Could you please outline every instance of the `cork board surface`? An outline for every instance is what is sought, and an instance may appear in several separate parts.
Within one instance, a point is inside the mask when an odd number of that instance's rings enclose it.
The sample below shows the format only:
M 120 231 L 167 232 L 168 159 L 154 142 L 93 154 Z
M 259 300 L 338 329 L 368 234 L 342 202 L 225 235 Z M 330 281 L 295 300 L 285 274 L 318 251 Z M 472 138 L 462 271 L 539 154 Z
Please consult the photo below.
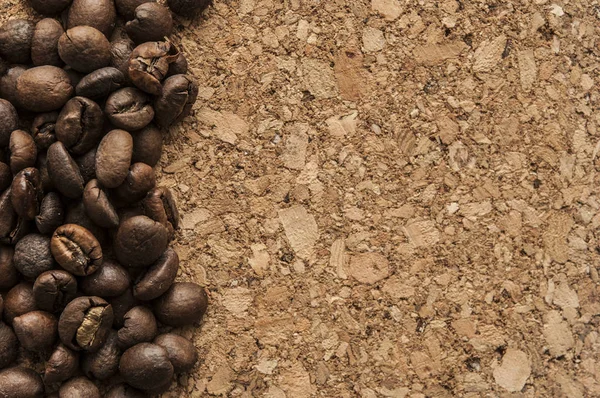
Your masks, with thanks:
M 600 4 L 597 0 L 422 1 L 412 0 L 215 0 L 214 6 L 196 20 L 179 19 L 175 41 L 184 49 L 201 90 L 193 115 L 170 131 L 159 169 L 160 183 L 174 189 L 184 219 L 175 246 L 182 260 L 181 280 L 193 280 L 208 287 L 212 304 L 200 328 L 180 331 L 194 340 L 203 358 L 192 374 L 181 376 L 166 397 L 202 396 L 289 398 L 328 397 L 600 397 L 600 295 L 598 271 L 600 264 L 600 139 L 598 107 Z M 28 13 L 19 0 L 2 0 L 2 20 Z

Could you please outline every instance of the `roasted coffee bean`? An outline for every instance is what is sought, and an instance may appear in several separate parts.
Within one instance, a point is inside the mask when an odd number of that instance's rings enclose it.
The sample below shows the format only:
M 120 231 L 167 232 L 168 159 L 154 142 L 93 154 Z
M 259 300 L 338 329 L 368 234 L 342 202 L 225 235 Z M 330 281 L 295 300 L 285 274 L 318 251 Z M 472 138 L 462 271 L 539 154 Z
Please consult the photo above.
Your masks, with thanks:
M 50 192 L 42 199 L 39 213 L 35 218 L 36 226 L 39 232 L 46 235 L 50 235 L 57 228 L 62 225 L 65 215 L 65 210 L 59 195 L 54 192 Z
M 156 100 L 154 106 L 157 125 L 167 129 L 171 125 L 179 122 L 189 114 L 196 100 L 198 93 L 197 85 L 187 75 L 175 75 L 167 78 L 164 82 L 162 93 Z
M 40 14 L 45 15 L 55 15 L 61 12 L 65 9 L 70 5 L 72 0 L 29 0 L 29 3 L 34 10 Z
M 10 168 L 10 166 L 3 162 L 0 162 L 0 192 L 2 192 L 8 188 L 11 185 L 13 177 Z
M 60 193 L 69 198 L 75 199 L 82 196 L 84 188 L 84 181 L 77 164 L 73 159 L 62 142 L 56 142 L 49 147 L 47 154 L 47 161 L 48 173 L 53 184 Z
M 40 377 L 36 372 L 30 369 L 22 367 L 12 367 L 0 371 L 0 398 L 42 398 L 44 395 L 44 386 Z
M 136 132 L 132 133 L 133 141 L 133 147 L 132 162 L 141 162 L 153 167 L 159 162 L 162 152 L 163 141 L 162 140 L 162 134 L 158 128 L 152 124 L 151 124 Z
M 73 274 L 79 276 L 86 276 L 94 273 L 102 264 L 103 258 L 101 246 L 98 241 L 90 231 L 76 224 L 64 224 L 53 233 L 50 245 L 51 251 L 53 256 L 62 267 Z
M 36 163 L 36 167 L 37 167 L 40 173 L 40 177 L 42 185 L 43 192 L 49 192 L 55 189 L 54 185 L 49 175 L 48 170 L 47 163 L 48 165 L 47 158 L 47 152 L 38 153 L 38 158 Z
M 133 296 L 131 288 L 128 288 L 124 293 L 119 296 L 113 298 L 109 298 L 109 301 L 113 309 L 114 319 L 113 325 L 116 329 L 123 327 L 124 323 L 124 317 L 127 312 L 134 307 L 140 304 L 140 301 Z
M 96 175 L 98 180 L 101 185 L 107 188 L 115 188 L 121 184 L 127 176 L 131 162 L 133 147 L 133 140 L 131 136 L 127 131 L 121 130 L 112 130 L 102 139 L 98 147 L 96 155 Z
M 154 339 L 154 343 L 164 348 L 167 352 L 169 358 L 174 368 L 175 373 L 182 373 L 190 371 L 197 361 L 198 357 L 197 351 L 193 343 L 187 339 L 179 335 L 171 333 L 161 334 Z
M 173 283 L 176 277 L 179 265 L 179 259 L 177 254 L 172 248 L 168 248 L 155 263 L 150 266 L 137 280 L 133 288 L 133 293 L 136 298 L 146 301 L 152 300 L 164 294 L 170 287 Z
M 145 215 L 162 224 L 167 228 L 170 238 L 174 237 L 174 231 L 178 229 L 179 225 L 179 213 L 174 199 L 170 190 L 165 187 L 159 187 L 150 191 L 143 201 L 143 206 Z
M 150 97 L 142 91 L 132 87 L 127 87 L 113 92 L 108 98 L 105 105 L 105 112 L 109 121 L 116 127 L 129 131 L 134 131 L 139 130 L 147 126 L 152 120 L 154 116 L 154 111 L 152 106 Z
M 116 228 L 119 224 L 119 218 L 117 213 L 105 190 L 99 184 L 98 180 L 95 179 L 88 182 L 84 190 L 83 198 L 83 202 L 87 215 L 98 225 L 104 228 Z
M 61 58 L 66 64 L 76 71 L 84 73 L 89 73 L 97 69 L 108 66 L 111 60 L 110 48 L 110 44 L 108 40 L 101 31 L 90 26 L 77 26 L 67 30 L 60 38 L 58 44 L 58 51 Z
M 144 163 L 134 163 L 131 166 L 124 182 L 114 190 L 115 197 L 124 203 L 130 204 L 138 201 L 144 198 L 150 190 L 154 188 L 156 180 L 154 169 L 150 166 Z
M 33 119 L 31 131 L 35 144 L 39 150 L 45 150 L 52 144 L 57 141 L 55 133 L 55 127 L 58 116 L 58 112 L 49 112 L 45 113 L 39 114 Z
M 91 232 L 103 246 L 107 241 L 107 230 L 99 226 L 92 221 L 87 215 L 82 200 L 77 202 L 73 203 L 68 207 L 65 218 L 65 223 L 76 224 L 83 227 Z
M 151 310 L 143 306 L 136 306 L 127 312 L 124 317 L 124 326 L 118 330 L 118 339 L 119 345 L 123 350 L 143 342 L 151 342 L 157 334 L 157 326 L 156 319 Z
M 12 328 L 4 323 L 0 321 L 0 369 L 5 368 L 11 364 L 17 359 L 18 351 L 18 340 Z
M 16 174 L 20 171 L 26 168 L 35 166 L 37 155 L 37 149 L 32 136 L 23 130 L 16 130 L 11 133 L 9 143 L 9 162 L 12 173 Z
M 45 367 L 44 378 L 43 376 L 44 382 L 48 385 L 64 381 L 70 378 L 75 374 L 79 367 L 79 354 L 76 352 L 70 349 L 61 343 L 57 345 L 57 346 L 46 363 Z
M 29 280 L 34 280 L 41 274 L 54 268 L 55 264 L 50 251 L 50 239 L 46 236 L 38 234 L 30 234 L 25 236 L 16 244 L 13 259 L 15 268 Z
M 75 160 L 79 167 L 80 171 L 86 185 L 88 182 L 96 177 L 95 172 L 96 152 L 98 148 L 95 147 L 83 155 L 76 158 Z
M 69 9 L 67 25 L 69 29 L 78 26 L 89 26 L 95 28 L 103 33 L 106 37 L 110 37 L 116 22 L 116 11 L 113 0 L 74 0 Z
M 64 32 L 62 25 L 56 19 L 50 18 L 46 18 L 41 20 L 36 24 L 34 29 L 31 47 L 31 55 L 32 61 L 34 66 L 51 65 L 61 67 L 63 64 L 58 52 L 58 43 L 59 39 Z
M 150 41 L 160 41 L 171 34 L 173 27 L 173 20 L 169 9 L 162 5 L 155 2 L 147 2 L 138 6 L 135 10 L 133 19 L 126 23 L 125 29 L 129 37 L 137 44 Z
M 128 66 L 128 71 L 130 79 L 137 87 L 146 92 L 155 95 L 160 95 L 162 91 L 162 87 L 161 83 L 168 71 L 169 65 L 177 59 L 179 52 L 170 42 L 157 41 L 144 43 L 136 47 L 131 54 Z
M 9 145 L 10 136 L 12 132 L 18 128 L 19 121 L 17 112 L 14 106 L 8 101 L 4 99 L 0 99 L 0 147 L 4 147 Z M 0 89 L 0 94 L 4 97 L 2 93 Z M 0 88 L 4 85 L 0 84 Z
M 135 45 L 130 39 L 121 39 L 111 42 L 111 66 L 116 68 L 120 70 L 124 75 L 126 80 L 128 79 L 128 69 L 129 59 Z
M 2 101 L 8 102 L 17 107 L 23 107 L 20 103 L 20 97 L 17 88 L 18 79 L 29 67 L 22 65 L 14 65 L 9 68 L 5 74 L 0 77 L 0 97 L 4 98 L 0 102 L 1 106 Z M 10 134 L 18 125 L 18 118 L 15 118 L 15 126 L 5 133 L 6 127 L 0 123 L 0 140 L 3 141 L 6 134 L 6 143 Z M 0 106 L 0 118 L 4 118 L 2 107 Z M 0 145 L 6 145 L 1 143 L 0 143 Z
M 19 217 L 29 220 L 33 220 L 38 213 L 40 204 L 43 196 L 43 191 L 41 183 L 41 177 L 39 172 L 36 168 L 28 167 L 18 172 L 15 176 L 11 185 L 11 201 L 13 208 Z
M 120 383 L 112 387 L 108 390 L 104 396 L 104 398 L 145 398 L 147 397 L 146 393 L 136 389 L 124 383 Z
M 183 74 L 185 75 L 188 71 L 188 64 L 187 60 L 185 56 L 182 52 L 180 52 L 177 58 L 169 65 L 169 69 L 167 74 L 167 78 L 174 75 Z
M 69 380 L 61 385 L 59 392 L 59 398 L 101 398 L 100 392 L 98 388 L 92 381 L 85 377 L 81 376 Z
M 30 21 L 22 19 L 13 19 L 6 22 L 0 29 L 0 56 L 10 63 L 17 64 L 27 64 L 30 62 L 31 46 L 34 29 L 34 24 Z
M 74 90 L 68 75 L 64 70 L 54 66 L 38 66 L 25 71 L 18 77 L 16 87 L 20 106 L 28 110 L 35 112 L 47 112 L 59 109 L 65 104 L 72 95 Z
M 204 289 L 195 283 L 187 282 L 176 282 L 171 285 L 168 291 L 157 299 L 154 303 L 154 312 L 157 319 L 163 324 L 176 327 L 188 325 L 195 323 L 201 320 L 207 308 L 208 298 Z
M 57 340 L 58 333 L 57 328 L 57 319 L 50 313 L 43 311 L 32 311 L 14 318 L 13 323 L 13 327 L 21 346 L 30 351 L 37 352 L 47 352 L 52 348 Z
M 179 15 L 186 16 L 197 14 L 203 11 L 211 5 L 213 0 L 167 0 L 168 5 L 171 10 L 175 13 Z
M 98 104 L 88 98 L 82 97 L 74 97 L 66 103 L 59 115 L 55 128 L 57 139 L 62 142 L 69 151 L 75 155 L 82 155 L 89 151 L 97 145 L 101 138 L 103 133 L 104 116 L 102 110 Z
M 83 77 L 75 89 L 77 95 L 89 98 L 104 98 L 114 91 L 124 86 L 126 82 L 125 75 L 118 68 L 108 66 L 94 71 Z
M 114 239 L 114 252 L 120 264 L 129 267 L 147 267 L 157 260 L 166 249 L 168 242 L 168 233 L 165 227 L 161 224 L 145 216 L 136 216 L 122 222 L 121 223 Z
M 142 4 L 156 0 L 115 0 L 115 3 L 118 14 L 122 16 L 126 21 L 133 20 L 134 16 L 135 9 Z
M 14 257 L 14 249 L 10 246 L 0 245 L 0 291 L 8 290 L 15 286 L 19 281 L 19 275 L 17 269 L 15 268 L 13 259 Z
M 110 378 L 118 372 L 118 367 L 121 354 L 121 350 L 118 345 L 117 332 L 111 329 L 105 342 L 95 353 L 84 353 L 82 358 L 81 365 L 82 369 L 86 376 L 99 380 L 104 380 Z
M 24 314 L 38 309 L 35 303 L 35 299 L 33 293 L 33 284 L 26 282 L 22 282 L 13 287 L 5 296 L 4 301 L 4 319 L 8 324 L 12 325 L 14 318 Z
M 131 281 L 129 275 L 125 269 L 113 261 L 106 260 L 97 272 L 91 275 L 84 277 L 81 281 L 81 289 L 85 294 L 90 296 L 113 297 L 119 296 L 125 292 L 129 287 Z
M 119 369 L 122 376 L 127 383 L 136 388 L 147 390 L 158 388 L 170 383 L 174 372 L 172 364 L 169 360 L 167 351 L 163 348 L 155 344 L 149 343 L 140 343 L 130 348 L 124 352 L 120 360 Z
M 77 282 L 73 275 L 64 270 L 51 270 L 43 273 L 37 278 L 33 286 L 33 292 L 36 304 L 39 309 L 53 313 L 60 311 L 77 295 Z
M 73 300 L 66 306 L 61 315 L 59 321 L 58 328 L 60 339 L 68 348 L 93 352 L 97 351 L 105 342 L 113 322 L 113 313 L 112 308 L 106 301 L 101 298 L 93 296 L 83 296 Z
M 0 240 L 6 244 L 11 244 L 19 224 L 19 218 L 13 207 L 11 200 L 11 189 L 9 188 L 0 195 Z

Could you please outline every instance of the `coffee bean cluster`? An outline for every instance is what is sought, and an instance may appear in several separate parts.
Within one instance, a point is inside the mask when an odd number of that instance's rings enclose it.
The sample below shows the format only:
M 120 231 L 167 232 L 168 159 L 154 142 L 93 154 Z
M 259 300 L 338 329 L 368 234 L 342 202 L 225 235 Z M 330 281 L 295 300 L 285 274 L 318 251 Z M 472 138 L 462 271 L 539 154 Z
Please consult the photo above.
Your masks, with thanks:
M 22 19 L 8 20 L 0 30 L 0 397 L 101 397 L 148 397 L 167 390 L 176 374 L 189 371 L 197 361 L 197 351 L 191 341 L 173 332 L 173 328 L 198 324 L 207 308 L 207 294 L 198 284 L 175 281 L 179 266 L 178 254 L 169 246 L 180 224 L 177 207 L 169 188 L 157 186 L 154 168 L 161 156 L 163 135 L 167 129 L 189 115 L 198 93 L 197 85 L 188 74 L 186 56 L 169 39 L 173 26 L 172 12 L 189 16 L 206 8 L 211 0 L 168 0 L 167 7 L 149 0 L 28 0 L 31 7 L 45 18 L 36 23 Z

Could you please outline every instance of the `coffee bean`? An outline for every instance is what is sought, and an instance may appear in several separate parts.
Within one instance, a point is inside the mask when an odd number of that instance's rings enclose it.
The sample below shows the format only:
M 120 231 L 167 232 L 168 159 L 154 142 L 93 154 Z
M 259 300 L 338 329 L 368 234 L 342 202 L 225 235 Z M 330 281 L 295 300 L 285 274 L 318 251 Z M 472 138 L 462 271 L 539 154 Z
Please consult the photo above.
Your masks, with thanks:
M 17 89 L 17 83 L 18 79 L 29 67 L 22 65 L 14 65 L 9 68 L 5 74 L 0 77 L 0 96 L 4 99 L 0 101 L 10 101 L 11 106 L 22 107 Z M 6 127 L 0 127 L 0 140 L 4 140 L 4 132 L 6 128 Z M 10 130 L 6 136 L 6 142 L 8 142 L 8 137 L 13 130 L 17 128 L 18 124 L 15 123 L 15 127 Z M 5 117 L 2 114 L 2 108 L 0 108 L 0 117 Z M 18 123 L 18 118 L 14 119 Z
M 77 281 L 71 274 L 66 271 L 60 270 L 52 270 L 45 272 L 38 276 L 33 286 L 33 292 L 36 304 L 39 309 L 53 313 L 60 311 L 77 295 Z
M 114 241 L 114 252 L 119 262 L 123 265 L 129 267 L 147 267 L 157 260 L 166 249 L 168 242 L 168 233 L 165 227 L 161 224 L 145 216 L 136 216 L 122 222 L 117 231 Z
M 13 241 L 14 236 L 18 227 L 19 222 L 19 218 L 13 207 L 11 200 L 11 189 L 9 188 L 0 195 L 0 239 L 2 243 L 9 244 Z
M 82 276 L 93 274 L 102 264 L 103 259 L 102 250 L 98 241 L 90 231 L 76 224 L 64 224 L 53 233 L 50 245 L 52 255 L 63 268 L 75 275 Z
M 31 57 L 34 66 L 51 65 L 60 67 L 64 64 L 59 55 L 58 50 L 58 43 L 59 39 L 64 32 L 62 25 L 56 20 L 52 18 L 46 18 L 39 21 L 35 26 L 32 39 L 31 50 Z
M 11 185 L 11 201 L 13 208 L 19 217 L 29 220 L 33 220 L 38 213 L 40 203 L 42 199 L 43 191 L 41 183 L 41 177 L 39 172 L 36 168 L 28 167 L 18 172 L 15 176 Z
M 156 177 L 152 167 L 144 163 L 134 163 L 131 166 L 124 182 L 114 190 L 115 197 L 123 203 L 131 204 L 144 198 L 149 191 L 155 187 Z
M 74 0 L 69 9 L 67 25 L 69 29 L 78 26 L 90 26 L 102 32 L 106 37 L 110 37 L 116 22 L 116 11 L 113 0 Z
M 124 75 L 126 80 L 128 79 L 128 65 L 130 56 L 135 46 L 132 40 L 125 38 L 127 39 L 121 39 L 111 42 L 111 66 L 116 68 L 120 70 Z
M 57 140 L 55 133 L 55 127 L 58 116 L 58 112 L 50 112 L 39 114 L 33 119 L 31 131 L 33 138 L 38 150 L 45 150 Z
M 4 304 L 4 319 L 8 324 L 12 325 L 14 318 L 24 314 L 38 309 L 35 303 L 35 299 L 33 293 L 33 285 L 27 282 L 23 282 L 18 284 L 8 291 L 9 292 L 5 295 Z
M 106 301 L 99 297 L 91 296 L 83 296 L 74 299 L 66 306 L 60 317 L 58 327 L 59 335 L 61 340 L 68 348 L 93 352 L 97 351 L 105 342 L 107 338 L 113 322 L 113 313 L 112 308 Z
M 207 308 L 208 298 L 204 289 L 195 283 L 187 282 L 176 282 L 171 285 L 168 291 L 157 299 L 154 303 L 154 309 L 155 315 L 160 322 L 167 325 L 175 327 L 189 325 L 200 321 L 202 318 Z
M 97 179 L 89 181 L 84 190 L 83 197 L 83 202 L 87 215 L 98 225 L 104 228 L 116 228 L 119 224 L 119 218 L 117 213 L 105 190 L 103 190 Z
M 179 15 L 186 16 L 197 14 L 203 12 L 208 6 L 212 4 L 213 0 L 167 0 L 167 3 L 170 9 L 175 13 Z
M 101 185 L 107 188 L 115 188 L 121 184 L 127 176 L 131 161 L 133 146 L 133 140 L 130 134 L 123 130 L 112 130 L 102 139 L 98 147 L 96 158 L 96 175 L 98 180 Z
M 129 275 L 125 269 L 118 264 L 110 260 L 106 260 L 97 272 L 91 275 L 84 277 L 81 281 L 81 288 L 84 294 L 91 296 L 112 297 L 120 296 L 122 294 L 128 289 L 131 281 Z
M 97 147 L 95 147 L 83 155 L 79 156 L 75 160 L 78 166 L 83 179 L 86 184 L 97 176 L 95 174 L 95 169 L 96 155 Z
M 118 69 L 110 66 L 95 70 L 82 78 L 75 90 L 77 95 L 89 98 L 104 98 L 114 91 L 124 86 L 126 82 L 125 75 Z
M 72 153 L 76 155 L 82 155 L 94 148 L 101 139 L 103 131 L 104 116 L 101 108 L 93 101 L 87 98 L 81 97 L 74 97 L 66 103 L 59 115 L 55 129 L 57 139 L 62 142 L 68 149 Z
M 162 134 L 158 128 L 152 124 L 151 124 L 136 132 L 132 133 L 133 141 L 133 149 L 132 162 L 141 162 L 153 167 L 159 162 L 162 152 L 163 141 L 162 140 Z
M 131 54 L 128 66 L 128 71 L 130 79 L 137 87 L 146 92 L 155 95 L 160 95 L 162 91 L 162 87 L 161 83 L 168 71 L 169 65 L 177 59 L 179 52 L 176 47 L 169 42 L 157 41 L 144 43 L 136 47 Z
M 72 204 L 68 207 L 65 218 L 65 223 L 76 224 L 90 231 L 96 238 L 100 243 L 102 247 L 107 241 L 107 230 L 99 226 L 92 221 L 86 213 L 85 208 L 82 201 L 78 201 Z
M 82 196 L 84 188 L 84 182 L 78 166 L 71 156 L 62 142 L 56 142 L 49 147 L 47 154 L 47 161 L 48 173 L 55 187 L 60 193 L 69 198 L 75 199 Z
M 81 365 L 82 369 L 86 376 L 99 380 L 104 380 L 110 378 L 118 372 L 118 367 L 121 354 L 121 350 L 118 346 L 117 332 L 111 329 L 105 342 L 95 353 L 84 353 L 82 358 Z
M 50 350 L 57 340 L 57 319 L 50 313 L 43 311 L 32 311 L 14 318 L 13 323 L 13 327 L 21 346 L 30 351 L 37 352 L 45 352 Z
M 59 195 L 54 192 L 50 192 L 42 199 L 39 213 L 35 218 L 36 226 L 39 232 L 46 235 L 50 235 L 57 228 L 62 225 L 65 215 L 65 210 Z
M 108 40 L 101 31 L 90 26 L 77 26 L 67 30 L 60 38 L 58 44 L 58 51 L 61 58 L 66 64 L 76 71 L 84 73 L 89 73 L 97 69 L 108 66 L 111 60 L 110 48 L 110 44 Z
M 179 259 L 177 254 L 172 248 L 168 248 L 155 263 L 150 266 L 137 280 L 133 288 L 133 293 L 136 298 L 147 301 L 152 300 L 160 296 L 168 290 L 175 280 L 179 266 Z
M 122 376 L 127 383 L 136 388 L 147 390 L 158 388 L 170 383 L 174 372 L 172 364 L 169 360 L 167 351 L 163 348 L 155 344 L 149 343 L 140 343 L 130 348 L 124 352 L 120 360 L 119 369 Z
M 155 2 L 147 2 L 138 6 L 135 10 L 133 19 L 126 23 L 125 29 L 129 37 L 137 44 L 150 41 L 160 41 L 171 34 L 173 27 L 173 20 L 169 9 L 162 5 Z
M 55 189 L 54 185 L 49 175 L 48 170 L 47 163 L 48 165 L 47 158 L 47 152 L 38 153 L 38 158 L 36 164 L 36 166 L 39 170 L 42 187 L 43 192 L 49 192 Z
M 5 398 L 40 398 L 44 396 L 44 386 L 40 377 L 36 372 L 30 369 L 22 367 L 12 367 L 0 371 L 0 385 L 2 388 L 0 391 L 0 397 Z
M 12 247 L 3 245 L 0 244 L 0 291 L 8 290 L 15 286 L 19 281 L 19 275 L 17 269 L 15 268 L 13 259 L 14 257 L 14 250 Z
M 49 112 L 61 108 L 68 100 L 74 91 L 68 75 L 64 70 L 54 66 L 39 66 L 24 71 L 17 79 L 16 87 L 19 104 L 26 109 L 35 112 Z
M 198 357 L 197 350 L 191 341 L 179 335 L 171 333 L 166 333 L 158 336 L 154 339 L 154 343 L 164 348 L 167 352 L 169 358 L 174 368 L 175 373 L 182 373 L 190 371 L 197 361 Z
M 124 326 L 118 330 L 118 339 L 119 345 L 123 350 L 143 342 L 151 342 L 157 334 L 157 326 L 156 319 L 151 310 L 143 306 L 136 306 L 127 312 L 124 317 Z
M 39 234 L 30 234 L 25 236 L 16 244 L 13 259 L 15 268 L 29 280 L 34 280 L 41 274 L 54 268 L 55 264 L 50 251 L 50 238 Z
M 54 350 L 52 354 L 46 363 L 43 381 L 48 385 L 64 381 L 70 378 L 75 374 L 79 367 L 79 354 L 60 343 Z
M 4 323 L 0 321 L 0 369 L 5 368 L 11 364 L 17 359 L 18 351 L 18 340 L 12 328 Z
M 104 396 L 104 398 L 145 398 L 147 397 L 146 393 L 136 389 L 124 383 L 120 383 L 112 387 L 108 390 Z
M 174 199 L 170 190 L 165 187 L 158 187 L 149 192 L 143 202 L 143 206 L 145 215 L 156 221 L 157 221 L 164 225 L 168 230 L 170 239 L 172 239 L 176 230 L 179 228 L 179 213 Z
M 70 5 L 72 0 L 29 0 L 29 3 L 34 10 L 40 14 L 45 15 L 55 15 L 59 13 L 65 9 Z
M 198 93 L 198 89 L 195 83 L 186 75 L 174 75 L 166 79 L 163 85 L 162 94 L 156 100 L 154 106 L 157 125 L 167 129 L 171 125 L 179 122 L 189 114 L 196 100 Z
M 59 398 L 79 398 L 83 397 L 88 398 L 101 398 L 100 392 L 98 388 L 92 381 L 85 377 L 81 376 L 69 380 L 63 384 L 61 386 L 59 390 Z
M 37 149 L 33 137 L 23 130 L 16 130 L 11 133 L 9 143 L 9 161 L 11 170 L 14 175 L 25 168 L 35 166 L 37 155 Z
M 134 307 L 140 304 L 140 301 L 133 296 L 132 289 L 128 288 L 124 293 L 119 296 L 113 298 L 109 298 L 109 301 L 113 309 L 114 318 L 113 325 L 115 328 L 119 328 L 123 327 L 124 323 L 124 317 L 127 312 Z
M 115 0 L 115 4 L 117 9 L 118 14 L 122 16 L 126 21 L 133 20 L 134 16 L 135 9 L 142 4 L 156 0 Z
M 167 76 L 168 77 L 179 74 L 187 74 L 188 70 L 188 63 L 184 53 L 180 52 L 175 61 L 170 64 L 169 67 L 168 71 Z
M 10 168 L 10 166 L 3 162 L 0 162 L 0 192 L 2 192 L 8 188 L 11 185 L 13 177 Z M 135 146 L 135 141 L 134 144 Z
M 129 131 L 134 131 L 139 130 L 145 127 L 151 122 L 154 117 L 154 111 L 152 106 L 150 97 L 142 91 L 132 87 L 127 87 L 113 92 L 108 98 L 105 105 L 105 112 L 109 121 L 116 127 Z
M 8 101 L 4 99 L 0 99 L 0 146 L 3 147 L 9 144 L 10 137 L 12 132 L 18 128 L 19 121 L 17 112 L 14 106 Z M 0 90 L 0 95 L 4 96 Z M 0 83 L 0 87 L 2 86 Z
M 0 56 L 9 62 L 15 64 L 28 64 L 31 59 L 31 45 L 34 29 L 34 24 L 30 21 L 22 19 L 13 19 L 8 21 L 0 27 Z

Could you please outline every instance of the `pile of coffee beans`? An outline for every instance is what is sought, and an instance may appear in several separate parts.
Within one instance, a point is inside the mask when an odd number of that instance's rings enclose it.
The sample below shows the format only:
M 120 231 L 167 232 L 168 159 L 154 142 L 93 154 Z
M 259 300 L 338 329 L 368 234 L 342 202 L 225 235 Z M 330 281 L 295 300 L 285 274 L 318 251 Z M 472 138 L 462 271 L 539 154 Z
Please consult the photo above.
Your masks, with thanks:
M 28 0 L 31 7 L 44 18 L 37 22 L 21 19 L 8 20 L 0 29 L 0 320 L 0 397 L 147 397 L 167 391 L 176 374 L 190 371 L 198 359 L 195 346 L 174 329 L 199 323 L 207 308 L 207 294 L 197 283 L 175 282 L 179 266 L 178 254 L 169 246 L 179 227 L 179 214 L 170 189 L 156 185 L 155 166 L 161 157 L 163 136 L 169 127 L 189 115 L 198 93 L 197 85 L 187 73 L 187 58 L 169 38 L 174 26 L 172 12 L 188 16 L 203 11 L 211 0 L 168 0 L 167 7 L 149 0 Z

